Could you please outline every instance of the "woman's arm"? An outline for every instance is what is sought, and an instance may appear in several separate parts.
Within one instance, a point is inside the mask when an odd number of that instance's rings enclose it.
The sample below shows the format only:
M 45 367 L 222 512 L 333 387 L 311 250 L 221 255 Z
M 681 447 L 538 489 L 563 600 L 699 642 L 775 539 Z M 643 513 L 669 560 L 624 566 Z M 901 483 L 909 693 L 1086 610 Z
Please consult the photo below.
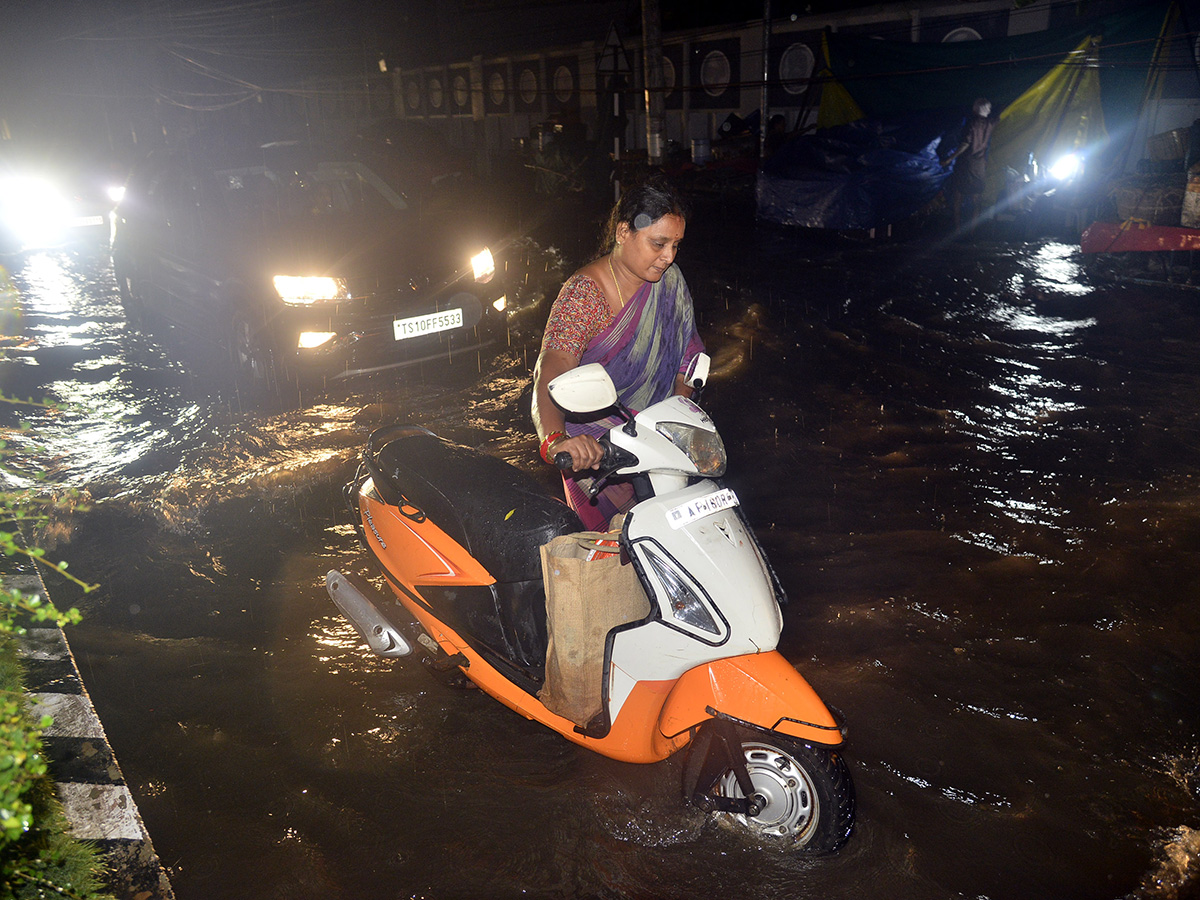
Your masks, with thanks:
M 565 430 L 565 416 L 551 399 L 548 388 L 550 380 L 578 366 L 578 360 L 563 350 L 543 349 L 535 367 L 532 406 L 532 416 L 539 440 L 543 441 L 552 434 L 563 434 Z M 602 459 L 603 454 L 598 442 L 590 436 L 581 435 L 573 437 L 558 437 L 547 447 L 547 455 L 552 461 L 556 453 L 564 451 L 570 453 L 573 461 L 572 469 L 576 472 L 596 467 Z
M 543 349 L 536 362 L 534 376 L 534 391 L 532 401 L 532 418 L 539 440 L 543 440 L 549 435 L 556 432 L 563 432 L 565 428 L 565 416 L 549 396 L 548 385 L 554 378 L 577 366 L 577 362 L 566 351 L 547 349 Z

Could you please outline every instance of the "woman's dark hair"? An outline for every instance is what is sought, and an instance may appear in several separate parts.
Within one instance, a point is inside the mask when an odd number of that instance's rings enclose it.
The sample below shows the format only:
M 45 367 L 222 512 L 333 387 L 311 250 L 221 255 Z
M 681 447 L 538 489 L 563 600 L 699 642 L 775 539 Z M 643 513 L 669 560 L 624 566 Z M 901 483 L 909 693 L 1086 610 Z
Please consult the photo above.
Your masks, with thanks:
M 600 255 L 608 253 L 615 244 L 618 225 L 624 221 L 633 232 L 645 227 L 666 215 L 677 215 L 686 222 L 690 214 L 690 209 L 685 199 L 666 178 L 660 175 L 654 175 L 624 192 L 611 211 L 601 239 Z

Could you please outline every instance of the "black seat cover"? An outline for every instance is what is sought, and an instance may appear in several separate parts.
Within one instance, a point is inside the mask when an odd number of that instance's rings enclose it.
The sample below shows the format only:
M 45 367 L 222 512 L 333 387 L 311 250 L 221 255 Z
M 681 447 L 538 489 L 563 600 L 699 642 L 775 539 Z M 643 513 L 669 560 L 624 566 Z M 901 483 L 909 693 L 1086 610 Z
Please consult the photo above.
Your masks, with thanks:
M 424 587 L 421 592 L 447 622 L 482 651 L 516 664 L 529 678 L 518 683 L 534 694 L 542 680 L 548 642 L 545 602 L 539 547 L 559 535 L 583 530 L 577 515 L 563 502 L 549 495 L 532 477 L 494 457 L 445 440 L 418 426 L 396 426 L 376 433 L 383 444 L 375 459 L 380 476 L 411 506 L 416 507 L 467 551 L 497 579 L 493 586 Z
M 500 583 L 542 581 L 539 547 L 559 535 L 584 529 L 577 515 L 562 501 L 549 495 L 532 477 L 501 460 L 471 448 L 447 441 L 422 428 L 410 427 L 384 445 L 377 453 L 378 466 L 412 505 L 420 508 L 430 519 L 478 560 Z

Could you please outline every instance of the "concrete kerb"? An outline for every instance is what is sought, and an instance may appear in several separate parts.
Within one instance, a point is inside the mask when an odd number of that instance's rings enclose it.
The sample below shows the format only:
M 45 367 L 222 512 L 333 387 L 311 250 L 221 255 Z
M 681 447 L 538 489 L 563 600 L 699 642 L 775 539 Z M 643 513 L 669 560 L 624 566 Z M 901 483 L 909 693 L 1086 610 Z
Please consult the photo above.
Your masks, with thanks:
M 35 716 L 51 715 L 55 723 L 43 733 L 42 742 L 50 773 L 74 836 L 98 846 L 108 867 L 107 888 L 120 900 L 174 900 L 174 894 L 85 687 L 62 629 L 30 627 L 20 645 L 31 709 Z M 40 574 L 4 575 L 3 586 L 25 593 L 49 596 Z

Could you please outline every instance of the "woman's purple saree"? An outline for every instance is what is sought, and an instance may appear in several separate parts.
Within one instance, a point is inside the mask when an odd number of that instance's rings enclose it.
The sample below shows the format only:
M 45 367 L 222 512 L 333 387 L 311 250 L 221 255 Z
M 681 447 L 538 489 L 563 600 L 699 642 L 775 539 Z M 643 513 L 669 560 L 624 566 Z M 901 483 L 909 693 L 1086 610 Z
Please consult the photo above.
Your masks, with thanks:
M 579 360 L 579 364 L 601 363 L 613 381 L 621 402 L 635 412 L 669 397 L 674 392 L 677 375 L 685 372 L 694 359 L 704 348 L 696 329 L 690 293 L 678 265 L 672 265 L 658 282 L 643 284 L 608 326 L 592 340 Z M 567 500 L 589 530 L 605 530 L 613 515 L 630 507 L 633 501 L 632 487 L 627 481 L 608 484 L 594 500 L 588 500 L 587 491 L 593 479 L 580 473 L 563 475 Z M 600 437 L 621 420 L 617 415 L 600 419 L 574 422 L 569 415 L 565 430 L 572 436 L 583 434 Z

